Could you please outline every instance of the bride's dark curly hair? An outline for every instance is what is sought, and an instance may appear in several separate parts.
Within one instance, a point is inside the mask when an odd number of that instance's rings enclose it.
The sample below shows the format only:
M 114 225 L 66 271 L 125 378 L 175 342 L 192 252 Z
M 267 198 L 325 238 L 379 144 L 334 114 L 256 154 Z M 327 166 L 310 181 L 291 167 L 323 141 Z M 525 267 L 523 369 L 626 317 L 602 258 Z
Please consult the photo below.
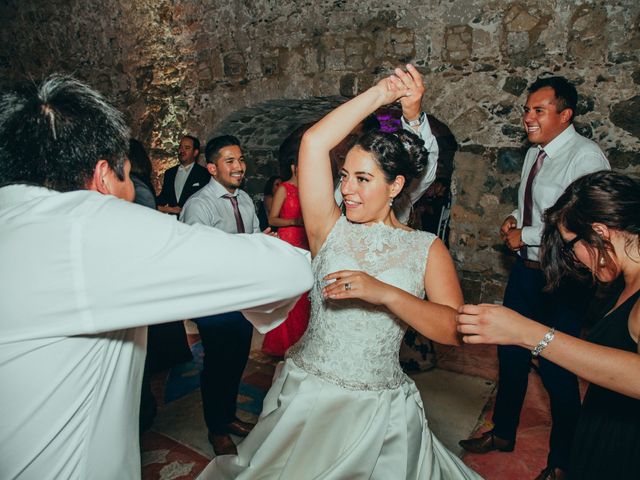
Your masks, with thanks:
M 420 175 L 426 166 L 428 158 L 428 153 L 424 146 L 424 141 L 416 135 L 410 132 L 403 130 L 394 133 L 375 131 L 364 134 L 356 141 L 354 147 L 360 147 L 365 151 L 372 154 L 384 173 L 387 182 L 391 182 L 399 175 L 405 176 L 405 186 L 409 184 L 412 179 Z
M 609 228 L 623 232 L 627 238 L 625 250 L 628 255 L 632 247 L 636 249 L 635 255 L 640 255 L 640 183 L 628 176 L 611 171 L 600 171 L 580 177 L 570 184 L 554 205 L 545 211 L 544 218 L 545 225 L 541 243 L 541 261 L 547 281 L 547 289 L 552 290 L 560 285 L 562 277 L 567 274 L 582 280 L 596 281 L 595 274 L 576 261 L 563 240 L 558 227 L 561 225 L 570 232 L 575 233 L 578 238 L 585 243 L 594 260 L 604 259 L 604 268 L 615 269 L 611 259 L 612 245 L 609 240 L 601 237 L 591 226 L 595 223 L 601 223 Z

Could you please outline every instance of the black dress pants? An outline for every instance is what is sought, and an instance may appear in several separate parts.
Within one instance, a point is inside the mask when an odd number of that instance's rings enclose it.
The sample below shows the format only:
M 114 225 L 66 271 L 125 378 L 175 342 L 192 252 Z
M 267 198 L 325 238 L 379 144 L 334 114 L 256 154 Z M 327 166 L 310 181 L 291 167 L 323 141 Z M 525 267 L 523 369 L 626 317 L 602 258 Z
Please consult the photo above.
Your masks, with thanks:
M 226 433 L 226 425 L 236 419 L 237 396 L 241 378 L 247 362 L 250 350 L 253 327 L 239 311 L 224 314 L 200 318 L 195 320 L 198 326 L 204 352 L 203 367 L 200 377 L 204 416 L 209 432 L 216 434 Z
M 591 289 L 573 284 L 564 286 L 558 291 L 551 293 L 543 292 L 545 282 L 542 270 L 526 267 L 520 257 L 512 268 L 504 298 L 504 305 L 527 317 L 573 336 L 580 336 L 581 323 L 592 295 Z M 572 442 L 580 410 L 580 399 L 577 376 L 539 356 L 539 371 L 543 384 L 549 395 L 552 424 L 548 465 L 567 470 Z M 493 419 L 495 436 L 514 441 L 527 388 L 532 356 L 529 350 L 515 346 L 498 346 L 499 370 L 499 383 Z

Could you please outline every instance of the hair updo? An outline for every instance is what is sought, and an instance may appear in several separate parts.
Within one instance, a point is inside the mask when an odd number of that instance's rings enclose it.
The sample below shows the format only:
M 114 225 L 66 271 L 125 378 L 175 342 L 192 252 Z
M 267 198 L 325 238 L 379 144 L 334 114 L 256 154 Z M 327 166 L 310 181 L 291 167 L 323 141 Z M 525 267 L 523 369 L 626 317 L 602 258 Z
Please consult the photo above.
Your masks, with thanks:
M 375 131 L 364 134 L 355 143 L 354 147 L 360 147 L 366 152 L 371 153 L 384 173 L 387 182 L 392 182 L 399 174 L 405 178 L 405 185 L 408 185 L 410 181 L 420 175 L 427 163 L 428 153 L 424 146 L 424 141 L 415 134 L 402 130 L 394 133 Z

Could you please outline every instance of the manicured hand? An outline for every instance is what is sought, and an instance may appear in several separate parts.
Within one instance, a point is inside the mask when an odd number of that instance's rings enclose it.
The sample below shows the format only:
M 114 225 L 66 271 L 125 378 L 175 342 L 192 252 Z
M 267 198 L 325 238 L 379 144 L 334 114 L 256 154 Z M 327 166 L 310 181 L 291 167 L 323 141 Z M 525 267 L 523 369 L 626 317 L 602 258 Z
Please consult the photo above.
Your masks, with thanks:
M 375 305 L 384 305 L 386 297 L 394 287 L 378 280 L 362 271 L 342 270 L 330 274 L 324 277 L 324 281 L 331 282 L 323 290 L 323 297 L 336 300 L 356 298 Z
M 456 318 L 458 332 L 464 335 L 463 339 L 464 343 L 479 344 L 519 345 L 522 341 L 522 335 L 526 325 L 530 320 L 514 311 L 503 306 L 486 304 L 478 305 L 464 305 L 459 308 Z
M 395 74 L 384 78 L 377 83 L 373 88 L 375 88 L 380 96 L 384 105 L 390 104 L 403 97 L 413 95 L 402 81 Z

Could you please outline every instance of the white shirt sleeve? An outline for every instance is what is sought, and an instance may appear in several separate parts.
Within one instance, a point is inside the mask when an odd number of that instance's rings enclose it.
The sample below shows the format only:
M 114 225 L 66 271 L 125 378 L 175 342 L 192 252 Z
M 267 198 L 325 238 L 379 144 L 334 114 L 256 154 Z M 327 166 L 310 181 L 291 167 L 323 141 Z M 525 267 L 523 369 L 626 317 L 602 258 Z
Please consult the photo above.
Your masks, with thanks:
M 67 202 L 55 208 L 61 214 L 42 217 L 42 231 L 48 232 L 48 248 L 33 252 L 28 258 L 22 258 L 16 266 L 13 285 L 2 294 L 13 297 L 17 316 L 30 318 L 30 322 L 17 322 L 9 311 L 7 321 L 13 324 L 7 341 L 38 337 L 90 334 L 247 309 L 257 329 L 263 332 L 278 325 L 297 297 L 312 286 L 312 277 L 309 261 L 286 242 L 266 235 L 236 235 L 201 225 L 186 225 L 160 213 L 110 197 L 101 198 L 96 195 L 87 208 L 83 205 L 77 208 Z M 40 272 L 36 283 L 26 272 Z
M 439 150 L 436 138 L 433 134 L 427 119 L 420 125 L 418 131 L 409 126 L 401 116 L 402 128 L 416 134 L 425 142 L 425 149 L 429 152 L 427 164 L 421 176 L 413 180 L 409 186 L 407 191 L 412 205 L 419 200 L 436 178 L 437 164 L 439 154 Z

